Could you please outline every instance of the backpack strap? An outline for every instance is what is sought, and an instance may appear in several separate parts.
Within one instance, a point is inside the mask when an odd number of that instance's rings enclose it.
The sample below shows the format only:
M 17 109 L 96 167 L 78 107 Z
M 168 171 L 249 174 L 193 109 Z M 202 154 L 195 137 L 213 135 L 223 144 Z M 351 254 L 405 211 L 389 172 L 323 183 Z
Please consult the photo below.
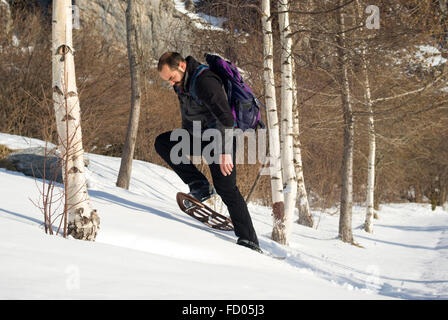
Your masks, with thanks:
M 198 104 L 201 104 L 201 102 L 198 98 L 196 94 L 196 81 L 200 74 L 201 74 L 206 70 L 210 68 L 207 65 L 201 64 L 196 69 L 190 81 L 189 93 Z
M 196 68 L 196 69 L 190 81 L 189 93 L 191 97 L 195 100 L 197 104 L 202 105 L 202 103 L 196 94 L 196 83 L 197 79 L 205 70 L 209 69 L 209 66 L 202 64 Z M 216 120 L 211 122 L 208 126 L 208 128 L 212 128 L 216 126 Z

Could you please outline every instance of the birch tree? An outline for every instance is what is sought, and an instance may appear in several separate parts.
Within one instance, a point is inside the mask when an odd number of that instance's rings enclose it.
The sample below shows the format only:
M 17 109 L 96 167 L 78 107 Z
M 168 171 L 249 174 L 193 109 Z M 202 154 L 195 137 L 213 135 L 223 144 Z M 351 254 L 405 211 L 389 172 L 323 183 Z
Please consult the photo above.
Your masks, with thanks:
M 284 226 L 284 202 L 282 173 L 280 147 L 280 132 L 276 98 L 274 74 L 273 53 L 273 36 L 271 19 L 270 0 L 262 0 L 262 12 L 261 17 L 263 32 L 263 50 L 264 72 L 264 81 L 265 99 L 267 114 L 267 119 L 269 139 L 270 161 L 270 175 L 273 210 L 274 228 L 273 226 L 272 239 L 277 240 L 282 239 L 282 235 Z
M 298 206 L 299 216 L 298 223 L 305 226 L 313 227 L 313 218 L 310 211 L 309 203 L 306 189 L 305 184 L 302 161 L 301 148 L 300 134 L 299 113 L 299 108 L 296 78 L 297 77 L 293 76 L 293 112 L 294 150 L 294 166 L 295 172 L 297 179 L 297 190 Z M 293 65 L 293 72 L 295 73 L 294 61 L 292 61 Z
M 281 117 L 282 123 L 281 127 L 282 137 L 282 171 L 286 186 L 284 190 L 284 222 L 275 237 L 273 231 L 273 239 L 278 242 L 287 245 L 291 231 L 297 195 L 297 181 L 294 168 L 293 129 L 293 118 L 292 114 L 293 102 L 292 55 L 291 57 L 292 39 L 292 35 L 290 30 L 289 17 L 289 4 L 287 0 L 279 0 L 278 3 L 281 50 Z
M 122 188 L 129 189 L 132 170 L 132 162 L 137 138 L 140 109 L 141 90 L 140 85 L 140 50 L 139 46 L 141 42 L 140 30 L 138 26 L 138 12 L 136 4 L 136 0 L 127 0 L 126 18 L 127 38 L 127 47 L 131 78 L 131 107 L 125 143 L 123 147 L 122 159 L 116 185 Z
M 368 118 L 368 142 L 369 142 L 367 179 L 366 202 L 366 215 L 365 219 L 364 230 L 369 233 L 373 233 L 374 203 L 375 173 L 376 143 L 374 118 L 372 98 L 371 97 L 371 87 L 368 68 L 367 47 L 367 42 L 364 40 L 361 41 L 361 56 L 360 54 L 364 92 L 364 102 L 367 108 Z M 358 24 L 360 27 L 360 32 L 363 33 L 364 29 L 364 21 L 362 21 L 362 8 L 359 0 L 356 0 L 356 7 L 358 20 Z
M 298 206 L 299 216 L 298 223 L 309 227 L 313 227 L 313 218 L 311 214 L 305 182 L 303 170 L 303 166 L 301 148 L 300 128 L 299 101 L 297 84 L 296 69 L 294 60 L 292 60 L 293 66 L 293 107 L 294 153 L 294 164 L 298 188 Z M 314 51 L 311 45 L 310 36 L 307 32 L 302 32 L 298 40 L 297 45 L 300 49 L 302 51 L 313 53 Z M 304 26 L 311 25 L 309 15 L 301 15 L 299 18 L 299 25 Z M 307 11 L 313 11 L 313 0 L 307 0 L 304 4 Z
M 54 106 L 59 142 L 59 148 L 62 156 L 65 199 L 64 204 L 64 235 L 72 235 L 75 239 L 95 240 L 100 224 L 100 220 L 96 210 L 92 208 L 89 199 L 84 171 L 84 154 L 82 140 L 79 98 L 76 83 L 74 57 L 74 50 L 72 40 L 72 9 L 71 0 L 53 0 L 52 25 L 52 82 Z
M 353 189 L 353 164 L 354 142 L 354 119 L 348 72 L 349 68 L 345 29 L 346 29 L 344 9 L 339 9 L 336 14 L 336 18 L 339 30 L 338 34 L 336 35 L 338 62 L 340 70 L 339 80 L 341 87 L 341 102 L 344 121 L 344 135 L 343 154 L 341 176 L 342 185 L 341 190 L 340 217 L 339 222 L 339 238 L 344 242 L 353 243 L 352 226 Z M 343 5 L 343 1 L 340 0 L 338 4 Z
M 375 127 L 374 121 L 373 108 L 371 96 L 370 84 L 368 72 L 368 68 L 367 61 L 365 55 L 365 48 L 363 48 L 361 53 L 362 57 L 362 64 L 365 87 L 365 102 L 367 107 L 368 117 L 368 139 L 369 143 L 368 162 L 368 166 L 366 198 L 366 203 L 367 207 L 366 212 L 365 224 L 364 228 L 366 232 L 373 233 L 374 203 L 375 175 L 376 144 Z

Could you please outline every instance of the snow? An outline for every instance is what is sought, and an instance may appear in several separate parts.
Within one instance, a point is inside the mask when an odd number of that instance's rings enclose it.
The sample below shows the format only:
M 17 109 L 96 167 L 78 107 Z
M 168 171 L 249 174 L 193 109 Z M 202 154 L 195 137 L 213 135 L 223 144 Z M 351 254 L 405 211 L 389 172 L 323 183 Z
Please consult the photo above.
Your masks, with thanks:
M 186 15 L 193 21 L 196 28 L 217 31 L 224 31 L 222 27 L 226 19 L 224 18 L 220 18 L 207 15 L 203 13 L 194 13 L 186 9 L 184 1 L 180 0 L 173 0 L 175 5 L 176 10 Z
M 17 36 L 16 34 L 13 34 L 12 38 L 12 42 L 13 46 L 18 47 L 20 45 L 20 41 Z
M 234 232 L 217 231 L 207 227 L 180 211 L 175 200 L 176 192 L 189 190 L 171 170 L 144 161 L 134 161 L 130 191 L 114 186 L 121 159 L 88 153 L 90 164 L 86 171 L 91 202 L 101 217 L 101 228 L 95 242 L 82 241 L 44 234 L 42 213 L 29 200 L 38 201 L 42 181 L 0 168 L 0 299 L 210 299 L 214 300 L 239 299 L 448 299 L 448 214 L 439 207 L 433 212 L 428 204 L 384 204 L 379 212 L 380 220 L 374 220 L 374 234 L 368 234 L 361 229 L 365 214 L 365 207 L 355 207 L 353 214 L 353 231 L 355 239 L 363 248 L 343 243 L 338 239 L 338 216 L 318 211 L 313 211 L 317 229 L 294 224 L 289 248 L 269 240 L 272 227 L 271 208 L 250 203 L 249 207 L 263 250 L 277 256 L 287 256 L 282 261 L 236 245 Z M 12 149 L 44 145 L 43 141 L 0 133 L 0 143 Z
M 436 47 L 429 45 L 421 45 L 417 47 L 419 48 L 419 50 L 416 54 L 415 56 L 418 61 L 420 61 L 423 67 L 428 68 L 438 66 L 442 64 L 446 63 L 446 59 L 442 57 L 441 53 Z
M 447 59 L 443 58 L 441 53 L 439 49 L 433 46 L 429 45 L 419 45 L 415 47 L 417 49 L 415 53 L 411 55 L 404 49 L 402 49 L 396 52 L 397 55 L 400 55 L 400 57 L 394 57 L 393 60 L 397 65 L 409 65 L 423 68 L 428 70 L 432 68 L 437 67 L 446 63 Z

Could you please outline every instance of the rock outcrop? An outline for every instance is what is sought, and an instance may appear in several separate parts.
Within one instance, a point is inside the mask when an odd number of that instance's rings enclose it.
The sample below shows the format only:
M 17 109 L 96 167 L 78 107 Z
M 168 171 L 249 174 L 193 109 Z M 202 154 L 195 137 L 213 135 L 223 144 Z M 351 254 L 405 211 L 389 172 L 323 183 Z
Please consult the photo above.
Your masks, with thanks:
M 28 176 L 42 179 L 44 178 L 49 181 L 55 181 L 61 183 L 63 182 L 61 165 L 60 152 L 56 149 L 49 149 L 47 150 L 43 147 L 34 147 L 16 151 L 11 153 L 7 156 L 7 160 L 13 164 L 17 171 L 21 172 Z M 88 167 L 89 161 L 85 155 L 84 160 L 84 165 Z
M 164 52 L 170 50 L 174 50 L 183 53 L 189 53 L 191 49 L 191 45 L 188 40 L 191 38 L 193 28 L 191 20 L 187 16 L 176 10 L 175 5 L 173 0 L 138 0 L 137 4 L 139 15 L 143 47 L 146 56 L 156 59 Z M 105 38 L 111 41 L 116 45 L 125 49 L 126 47 L 126 26 L 125 13 L 127 5 L 127 0 L 75 0 L 80 12 L 81 31 L 83 23 L 94 22 Z

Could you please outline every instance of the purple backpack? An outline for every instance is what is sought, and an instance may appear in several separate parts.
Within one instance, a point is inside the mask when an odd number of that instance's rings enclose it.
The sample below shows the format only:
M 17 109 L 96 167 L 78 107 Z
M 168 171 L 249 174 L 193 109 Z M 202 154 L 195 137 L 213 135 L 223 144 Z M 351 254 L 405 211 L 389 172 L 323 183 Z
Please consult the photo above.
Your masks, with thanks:
M 260 103 L 253 93 L 252 89 L 246 84 L 244 82 L 236 66 L 229 61 L 227 61 L 216 55 L 209 54 L 205 54 L 206 61 L 209 66 L 203 65 L 198 66 L 192 78 L 190 89 L 190 93 L 195 100 L 198 101 L 195 91 L 195 85 L 197 77 L 205 70 L 209 69 L 221 78 L 224 85 L 225 89 L 235 122 L 234 127 L 245 131 L 248 129 L 265 128 L 265 126 L 261 120 Z

